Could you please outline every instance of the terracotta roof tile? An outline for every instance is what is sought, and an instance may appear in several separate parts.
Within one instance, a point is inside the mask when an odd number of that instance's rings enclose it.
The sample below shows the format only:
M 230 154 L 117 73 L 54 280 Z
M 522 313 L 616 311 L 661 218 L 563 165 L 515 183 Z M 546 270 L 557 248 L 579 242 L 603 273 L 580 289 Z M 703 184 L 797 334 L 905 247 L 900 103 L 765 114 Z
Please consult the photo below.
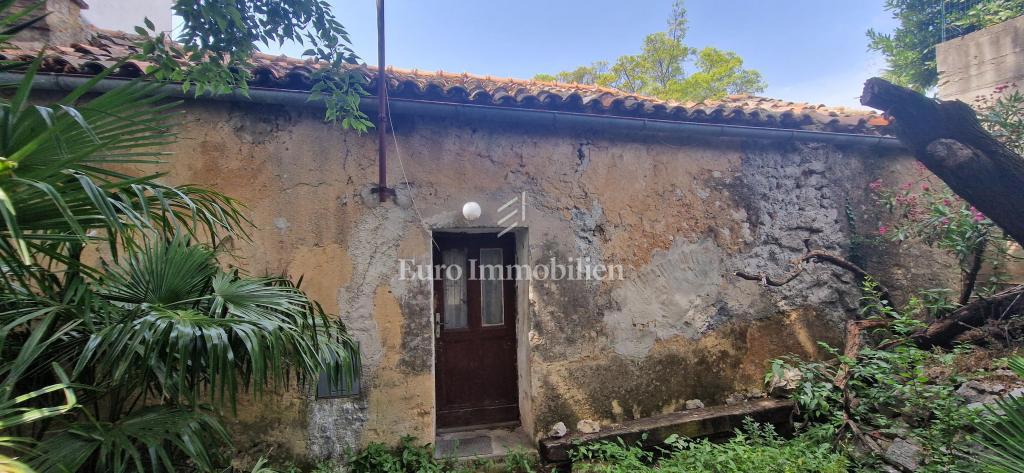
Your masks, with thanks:
M 636 95 L 615 89 L 593 85 L 507 78 L 441 71 L 431 72 L 387 66 L 389 96 L 398 98 L 421 99 L 506 107 L 540 109 L 592 114 L 640 117 L 655 119 L 877 135 L 884 134 L 889 122 L 876 112 L 780 100 L 744 94 L 732 95 L 713 101 L 683 103 Z M 137 51 L 132 44 L 138 37 L 122 32 L 99 30 L 88 44 L 74 44 L 47 48 L 42 72 L 92 75 L 115 64 L 115 59 Z M 253 59 L 251 87 L 307 91 L 312 85 L 310 76 L 319 65 L 311 60 L 257 53 Z M 15 43 L 0 51 L 0 59 L 32 60 L 37 53 L 32 46 Z M 112 75 L 116 77 L 137 77 L 143 74 L 148 62 L 130 61 Z M 361 65 L 356 67 L 371 81 L 367 91 L 375 91 L 376 67 Z

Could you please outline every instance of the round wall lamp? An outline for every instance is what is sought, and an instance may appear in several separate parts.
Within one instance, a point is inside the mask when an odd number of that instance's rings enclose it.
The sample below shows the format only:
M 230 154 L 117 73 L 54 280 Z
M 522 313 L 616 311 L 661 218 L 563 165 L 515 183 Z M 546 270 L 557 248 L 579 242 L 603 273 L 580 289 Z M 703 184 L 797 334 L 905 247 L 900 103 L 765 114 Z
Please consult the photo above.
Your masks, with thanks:
M 479 204 L 475 202 L 468 202 L 463 205 L 462 212 L 466 220 L 471 221 L 475 220 L 480 217 L 482 212 L 481 208 Z

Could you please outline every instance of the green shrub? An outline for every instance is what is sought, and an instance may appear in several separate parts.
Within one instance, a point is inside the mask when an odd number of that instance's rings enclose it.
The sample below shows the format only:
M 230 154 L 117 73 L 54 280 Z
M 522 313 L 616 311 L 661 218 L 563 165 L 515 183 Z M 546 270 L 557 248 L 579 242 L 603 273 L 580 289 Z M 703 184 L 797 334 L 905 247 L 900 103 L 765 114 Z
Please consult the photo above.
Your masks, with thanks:
M 537 458 L 536 454 L 523 449 L 513 448 L 508 452 L 504 458 L 504 471 L 507 473 L 535 473 L 537 470 Z
M 392 448 L 380 443 L 370 443 L 364 450 L 349 455 L 349 468 L 352 473 L 438 473 L 452 470 L 452 461 L 448 460 L 439 462 L 434 457 L 434 450 L 431 444 L 416 445 L 414 437 L 404 436 L 397 447 Z
M 716 444 L 707 440 L 695 441 L 684 439 L 669 439 L 677 450 L 659 463 L 659 472 L 706 472 L 710 473 L 743 472 L 772 473 L 837 473 L 847 471 L 848 461 L 845 456 L 835 451 L 830 444 L 821 442 L 815 435 L 802 436 L 788 441 L 778 435 L 770 424 L 757 424 L 748 418 L 744 423 L 744 428 L 726 443 Z
M 574 471 L 601 473 L 632 473 L 637 472 L 688 473 L 692 472 L 713 473 L 752 472 L 765 473 L 835 473 L 847 471 L 849 460 L 813 432 L 788 440 L 779 436 L 771 425 L 763 425 L 746 418 L 743 428 L 737 430 L 735 436 L 726 443 L 713 443 L 705 439 L 696 441 L 672 435 L 663 446 L 653 451 L 643 449 L 640 445 L 627 445 L 620 440 L 616 442 L 608 441 L 579 446 L 573 451 Z
M 365 449 L 350 454 L 348 458 L 350 472 L 355 473 L 477 473 L 485 472 L 526 473 L 535 473 L 539 470 L 535 453 L 521 449 L 511 449 L 499 467 L 493 459 L 469 459 L 462 461 L 449 457 L 438 459 L 434 457 L 434 449 L 431 444 L 415 445 L 415 437 L 407 436 L 402 438 L 398 446 L 393 448 L 381 443 L 371 443 Z
M 644 449 L 639 445 L 628 445 L 620 438 L 615 441 L 601 441 L 577 446 L 569 453 L 574 466 L 573 471 L 603 473 L 618 473 L 651 471 L 649 465 L 654 461 L 654 454 Z
M 923 298 L 915 298 L 899 310 L 893 309 L 889 303 L 880 299 L 876 284 L 868 280 L 864 286 L 863 314 L 865 318 L 878 318 L 888 321 L 888 327 L 866 335 L 880 342 L 864 348 L 854 357 L 849 357 L 826 345 L 820 345 L 836 358 L 831 362 L 805 362 L 794 358 L 773 361 L 770 376 L 794 367 L 801 372 L 801 380 L 792 395 L 807 427 L 835 432 L 836 447 L 846 451 L 859 468 L 875 468 L 881 461 L 880 455 L 861 445 L 864 438 L 850 431 L 854 425 L 859 432 L 871 433 L 892 439 L 899 437 L 921 447 L 922 461 L 918 471 L 955 471 L 970 467 L 972 461 L 966 436 L 979 413 L 966 407 L 964 401 L 954 393 L 968 376 L 955 369 L 954 362 L 966 349 L 961 347 L 952 351 L 921 350 L 907 337 L 923 324 L 913 316 L 931 310 Z M 843 389 L 836 382 L 842 369 L 849 372 L 846 388 L 854 402 L 848 403 Z

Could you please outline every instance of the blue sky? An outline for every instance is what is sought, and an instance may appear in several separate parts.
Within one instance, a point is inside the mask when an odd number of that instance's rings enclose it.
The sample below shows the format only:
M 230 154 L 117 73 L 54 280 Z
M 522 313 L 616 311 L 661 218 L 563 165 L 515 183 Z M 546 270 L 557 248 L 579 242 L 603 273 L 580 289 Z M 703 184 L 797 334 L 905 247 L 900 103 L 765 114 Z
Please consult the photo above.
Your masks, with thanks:
M 637 53 L 646 34 L 664 29 L 673 0 L 523 0 L 499 2 L 460 0 L 387 0 L 387 56 L 389 66 L 526 78 L 540 72 L 556 72 L 601 59 L 612 61 L 620 55 Z M 865 31 L 871 27 L 888 32 L 896 24 L 882 7 L 884 0 L 689 0 L 686 5 L 691 25 L 686 43 L 695 47 L 712 46 L 738 52 L 747 66 L 761 71 L 769 87 L 762 96 L 832 105 L 859 106 L 857 100 L 863 81 L 883 67 L 884 62 L 878 55 L 867 52 Z M 351 34 L 355 49 L 366 62 L 376 63 L 375 0 L 332 0 L 336 12 Z M 304 48 L 288 46 L 267 52 L 300 53 Z

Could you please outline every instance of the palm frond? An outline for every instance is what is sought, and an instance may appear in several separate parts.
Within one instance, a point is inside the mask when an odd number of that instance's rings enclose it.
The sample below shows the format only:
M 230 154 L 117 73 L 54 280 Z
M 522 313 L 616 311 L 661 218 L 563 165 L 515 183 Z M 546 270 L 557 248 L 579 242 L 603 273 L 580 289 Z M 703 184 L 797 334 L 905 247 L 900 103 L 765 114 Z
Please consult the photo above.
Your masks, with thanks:
M 99 75 L 52 106 L 30 105 L 32 82 L 41 63 L 38 59 L 28 67 L 12 98 L 0 101 L 0 209 L 0 263 L 9 270 L 7 281 L 22 285 L 44 286 L 48 283 L 37 278 L 36 264 L 82 265 L 69 256 L 65 244 L 77 245 L 104 240 L 115 259 L 121 248 L 135 246 L 138 230 L 155 231 L 168 235 L 181 231 L 198 238 L 237 234 L 245 238 L 247 221 L 240 203 L 217 192 L 191 186 L 170 187 L 159 183 L 160 173 L 139 177 L 128 176 L 110 166 L 128 164 L 157 165 L 167 154 L 161 149 L 176 138 L 170 129 L 175 123 L 174 105 L 156 92 L 158 84 L 127 80 L 124 86 L 85 101 L 81 100 Z M 83 272 L 91 275 L 93 268 L 82 267 Z
M 24 463 L 6 455 L 0 454 L 0 472 L 7 473 L 36 473 L 31 467 Z
M 218 192 L 198 187 L 165 185 L 159 171 L 140 176 L 126 174 L 127 166 L 156 166 L 169 156 L 164 150 L 175 141 L 176 103 L 159 94 L 159 83 L 134 80 L 103 94 L 93 94 L 94 86 L 118 66 L 110 67 L 54 103 L 43 103 L 31 89 L 43 57 L 17 69 L 23 76 L 0 96 L 0 428 L 31 427 L 45 440 L 38 446 L 19 438 L 0 437 L 0 447 L 24 450 L 25 458 L 0 457 L 0 470 L 28 471 L 25 462 L 44 471 L 102 470 L 119 472 L 181 469 L 181 460 L 202 471 L 213 468 L 212 449 L 229 443 L 215 412 L 200 406 L 230 403 L 234 408 L 238 394 L 253 393 L 297 379 L 314 379 L 326 371 L 333 383 L 353 383 L 359 369 L 359 353 L 339 319 L 329 317 L 288 279 L 254 278 L 220 269 L 214 251 L 219 237 L 247 237 L 250 224 L 240 203 Z M 0 15 L 0 43 L 13 30 L 26 27 L 31 15 Z M 109 249 L 101 266 L 83 260 L 83 252 L 100 243 Z M 32 425 L 37 420 L 69 413 L 58 421 Z M 17 0 L 0 0 L 0 12 L 7 12 Z M 209 238 L 209 247 L 191 243 Z M 0 62 L 0 71 L 13 65 Z
M 133 304 L 149 304 L 169 308 L 192 302 L 203 296 L 212 277 L 217 271 L 212 251 L 202 246 L 187 244 L 184 237 L 176 236 L 169 242 L 158 241 L 146 243 L 145 247 L 131 253 L 121 264 L 108 267 L 103 278 L 101 289 L 102 294 L 112 301 Z
M 41 387 L 25 393 L 17 393 L 20 383 L 42 364 L 43 354 L 66 332 L 66 328 L 57 330 L 55 335 L 49 330 L 57 318 L 56 311 L 32 311 L 21 315 L 0 328 L 0 353 L 3 353 L 13 330 L 21 330 L 24 321 L 36 321 L 34 329 L 20 344 L 17 353 L 12 359 L 0 361 L 0 432 L 10 432 L 12 428 L 68 413 L 77 406 L 77 400 L 68 377 L 60 366 L 54 362 L 49 365 L 59 382 Z M 28 438 L 4 436 L 0 438 L 0 447 L 10 451 L 19 451 L 32 454 L 33 440 Z M 31 468 L 16 458 L 0 454 L 0 471 L 31 472 Z M 46 406 L 52 395 L 59 392 L 64 395 L 64 403 Z
M 201 471 L 213 470 L 213 452 L 207 446 L 228 443 L 229 439 L 226 431 L 216 416 L 204 411 L 154 406 L 138 410 L 115 422 L 82 421 L 71 425 L 59 433 L 41 442 L 38 450 L 46 453 L 38 455 L 31 463 L 40 473 L 80 471 L 87 461 L 95 462 L 94 471 L 126 472 L 179 471 L 183 465 L 175 465 L 175 460 L 184 456 Z
M 985 406 L 989 414 L 976 423 L 978 441 L 986 448 L 981 453 L 981 464 L 984 471 L 1004 473 L 1024 473 L 1024 398 L 1010 396 L 996 401 L 995 407 Z M 1024 377 L 1024 357 L 1012 357 L 1007 365 L 1019 376 Z
M 76 364 L 76 374 L 92 367 L 95 376 L 106 379 L 142 379 L 159 397 L 174 400 L 183 399 L 194 405 L 201 393 L 206 393 L 210 402 L 228 402 L 234 408 L 237 393 L 249 391 L 260 395 L 266 385 L 280 386 L 293 374 L 300 378 L 315 378 L 326 369 L 336 381 L 353 382 L 358 370 L 358 354 L 339 320 L 329 318 L 307 296 L 285 280 L 269 278 L 247 278 L 217 269 L 213 252 L 203 247 L 188 244 L 179 236 L 170 241 L 153 240 L 119 266 L 110 266 L 96 291 L 116 304 L 122 313 L 91 335 Z

